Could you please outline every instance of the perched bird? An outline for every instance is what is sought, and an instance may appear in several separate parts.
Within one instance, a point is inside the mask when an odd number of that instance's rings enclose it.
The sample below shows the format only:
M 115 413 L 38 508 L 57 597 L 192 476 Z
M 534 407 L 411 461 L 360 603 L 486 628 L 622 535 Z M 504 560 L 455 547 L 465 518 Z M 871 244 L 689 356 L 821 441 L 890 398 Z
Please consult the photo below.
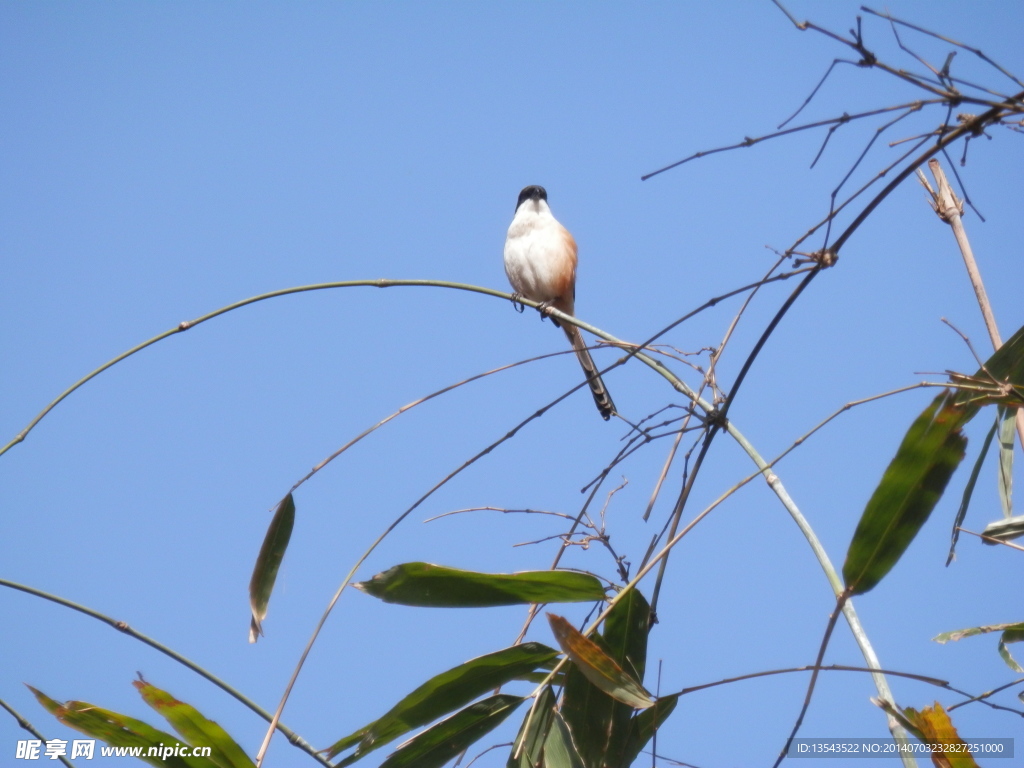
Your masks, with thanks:
M 514 217 L 508 231 L 504 249 L 504 265 L 506 273 L 516 295 L 541 303 L 542 307 L 553 307 L 569 315 L 574 315 L 575 284 L 577 261 L 577 246 L 573 237 L 553 216 L 547 202 L 547 194 L 544 187 L 533 185 L 524 188 L 519 195 Z M 615 407 L 577 327 L 567 323 L 560 323 L 552 316 L 554 324 L 563 329 L 571 344 L 585 373 L 597 407 L 602 417 L 607 421 L 615 411 Z

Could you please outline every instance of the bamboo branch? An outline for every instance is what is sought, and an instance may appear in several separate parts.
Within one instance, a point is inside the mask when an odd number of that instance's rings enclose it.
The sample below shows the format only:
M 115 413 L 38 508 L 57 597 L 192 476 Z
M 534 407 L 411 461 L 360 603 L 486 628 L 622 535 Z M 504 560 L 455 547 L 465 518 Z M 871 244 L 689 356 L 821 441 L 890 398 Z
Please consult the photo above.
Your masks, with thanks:
M 927 161 L 936 183 L 937 190 L 932 189 L 922 171 L 918 170 L 918 177 L 931 196 L 931 205 L 940 219 L 950 225 L 958 245 L 988 331 L 994 349 L 998 350 L 1002 345 L 1002 341 L 985 287 L 962 221 L 963 202 L 957 198 L 946 177 L 939 161 L 934 158 Z M 1016 409 L 1016 425 L 1019 439 L 1024 448 L 1024 409 Z

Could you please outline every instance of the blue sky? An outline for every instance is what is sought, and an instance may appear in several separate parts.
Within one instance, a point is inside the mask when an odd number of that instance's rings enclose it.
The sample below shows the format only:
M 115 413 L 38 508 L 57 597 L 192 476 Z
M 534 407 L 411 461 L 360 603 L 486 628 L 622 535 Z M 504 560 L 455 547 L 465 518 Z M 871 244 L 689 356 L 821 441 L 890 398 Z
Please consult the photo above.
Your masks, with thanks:
M 0 360 L 0 443 L 5 443 L 72 382 L 144 339 L 237 300 L 291 286 L 350 279 L 429 278 L 507 289 L 500 254 L 519 188 L 538 183 L 581 247 L 576 310 L 585 321 L 637 342 L 708 299 L 763 276 L 775 257 L 828 211 L 828 197 L 878 123 L 846 126 L 814 169 L 808 168 L 825 134 L 815 131 L 698 161 L 641 183 L 641 175 L 695 152 L 769 132 L 797 108 L 842 48 L 818 34 L 798 32 L 770 2 L 609 4 L 137 3 L 66 4 L 0 3 Z M 477 382 L 404 415 L 321 472 L 297 494 L 298 519 L 260 644 L 246 645 L 248 578 L 274 503 L 301 475 L 360 431 L 412 400 L 476 373 L 565 347 L 560 332 L 499 300 L 436 288 L 353 289 L 288 296 L 235 311 L 133 356 L 71 395 L 0 461 L 5 504 L 0 574 L 127 621 L 273 708 L 324 605 L 366 545 L 431 485 L 580 379 L 574 360 L 559 356 Z M 844 403 L 976 365 L 945 317 L 988 353 L 985 329 L 948 229 L 936 221 L 915 181 L 899 188 L 845 246 L 837 266 L 815 281 L 769 341 L 729 415 L 765 456 L 774 456 Z M 702 523 L 674 552 L 652 641 L 663 692 L 763 669 L 811 664 L 833 601 L 827 584 L 798 530 L 762 482 L 752 483 Z M 365 564 L 360 579 L 409 559 L 498 572 L 548 567 L 557 543 L 513 547 L 559 533 L 552 519 L 477 511 L 423 524 L 444 511 L 483 506 L 578 512 L 582 488 L 619 451 L 625 425 L 601 421 L 584 389 L 434 495 Z M 523 610 L 440 611 L 392 606 L 346 591 L 313 652 L 283 719 L 317 747 L 359 728 L 431 674 L 513 642 Z M 943 568 L 950 527 L 968 469 L 961 468 L 931 520 L 894 572 L 856 605 L 884 666 L 939 677 L 978 694 L 1011 679 L 989 636 L 940 647 L 929 639 L 943 630 L 1022 619 L 1009 593 L 1024 572 L 1018 553 L 963 539 L 956 564 Z M 0 589 L 0 695 L 49 735 L 72 738 L 35 704 L 22 683 L 155 721 L 130 684 L 137 672 L 218 720 L 253 754 L 263 737 L 263 722 L 194 674 L 100 623 L 24 594 Z M 873 487 L 929 393 L 918 391 L 863 406 L 844 415 L 778 466 L 778 474 L 838 565 Z M 803 699 L 803 676 L 728 685 L 685 697 L 659 737 L 659 752 L 704 768 L 764 764 L 779 750 Z M 963 178 L 988 223 L 965 219 L 1004 338 L 1024 323 L 1019 297 L 1021 136 L 1002 129 L 972 143 Z M 1020 76 L 1021 3 L 892 2 L 891 13 L 972 44 Z M 669 445 L 661 439 L 615 470 L 607 490 L 628 479 L 606 510 L 614 544 L 636 565 L 679 489 L 678 465 L 649 524 L 640 521 Z M 806 736 L 885 736 L 867 677 L 838 673 L 823 678 L 802 732 Z M 841 65 L 803 117 L 812 121 L 921 97 L 883 74 Z M 633 421 L 679 399 L 645 368 L 631 364 L 605 377 L 617 405 Z M 725 388 L 792 284 L 767 287 L 746 314 L 719 369 Z M 693 514 L 753 469 L 741 451 L 720 437 L 694 493 Z M 718 344 L 739 305 L 731 300 L 683 325 L 665 339 L 686 352 Z M 1020 718 L 975 706 L 956 711 L 965 736 L 1020 736 Z M 792 13 L 843 33 L 854 24 L 859 2 L 790 3 Z M 1000 516 L 992 466 L 986 468 L 966 526 L 976 530 Z M 900 704 L 919 707 L 956 698 L 915 682 L 892 682 Z M 884 22 L 865 19 L 869 47 L 908 69 Z M 962 52 L 953 71 L 1010 92 L 1011 83 Z M 613 576 L 606 553 L 575 548 L 566 563 Z M 826 659 L 856 665 L 862 658 L 841 624 Z M 855 181 L 862 184 L 898 152 L 879 140 Z M 932 128 L 942 117 L 926 112 L 885 137 L 898 140 Z M 950 46 L 907 34 L 906 41 L 940 65 Z M 305 759 L 277 738 L 270 765 L 296 765 Z M 0 718 L 0 751 L 25 735 L 11 718 Z M 988 424 L 970 426 L 970 463 Z M 504 765 L 496 750 L 476 765 Z M 554 642 L 539 623 L 529 637 Z M 511 738 L 512 725 L 481 745 Z M 557 608 L 578 621 L 582 608 Z

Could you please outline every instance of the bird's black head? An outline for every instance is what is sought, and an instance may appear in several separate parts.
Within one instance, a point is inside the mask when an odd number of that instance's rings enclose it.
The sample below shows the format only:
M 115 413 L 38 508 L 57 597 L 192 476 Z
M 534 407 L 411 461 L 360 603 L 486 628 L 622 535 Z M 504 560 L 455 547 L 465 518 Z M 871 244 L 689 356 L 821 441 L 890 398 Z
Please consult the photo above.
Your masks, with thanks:
M 522 189 L 519 195 L 516 207 L 516 211 L 526 200 L 547 200 L 547 194 L 545 189 L 541 186 L 535 185 L 531 185 Z

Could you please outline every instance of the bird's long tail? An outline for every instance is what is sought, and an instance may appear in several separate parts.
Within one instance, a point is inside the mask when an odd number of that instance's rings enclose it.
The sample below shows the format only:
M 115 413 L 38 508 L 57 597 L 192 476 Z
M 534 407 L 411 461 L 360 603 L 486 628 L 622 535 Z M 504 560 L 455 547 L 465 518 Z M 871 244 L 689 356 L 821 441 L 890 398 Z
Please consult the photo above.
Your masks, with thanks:
M 563 322 L 562 327 L 572 346 L 585 373 L 597 407 L 603 419 L 608 420 L 615 411 L 614 403 L 600 376 L 597 368 L 577 327 Z

